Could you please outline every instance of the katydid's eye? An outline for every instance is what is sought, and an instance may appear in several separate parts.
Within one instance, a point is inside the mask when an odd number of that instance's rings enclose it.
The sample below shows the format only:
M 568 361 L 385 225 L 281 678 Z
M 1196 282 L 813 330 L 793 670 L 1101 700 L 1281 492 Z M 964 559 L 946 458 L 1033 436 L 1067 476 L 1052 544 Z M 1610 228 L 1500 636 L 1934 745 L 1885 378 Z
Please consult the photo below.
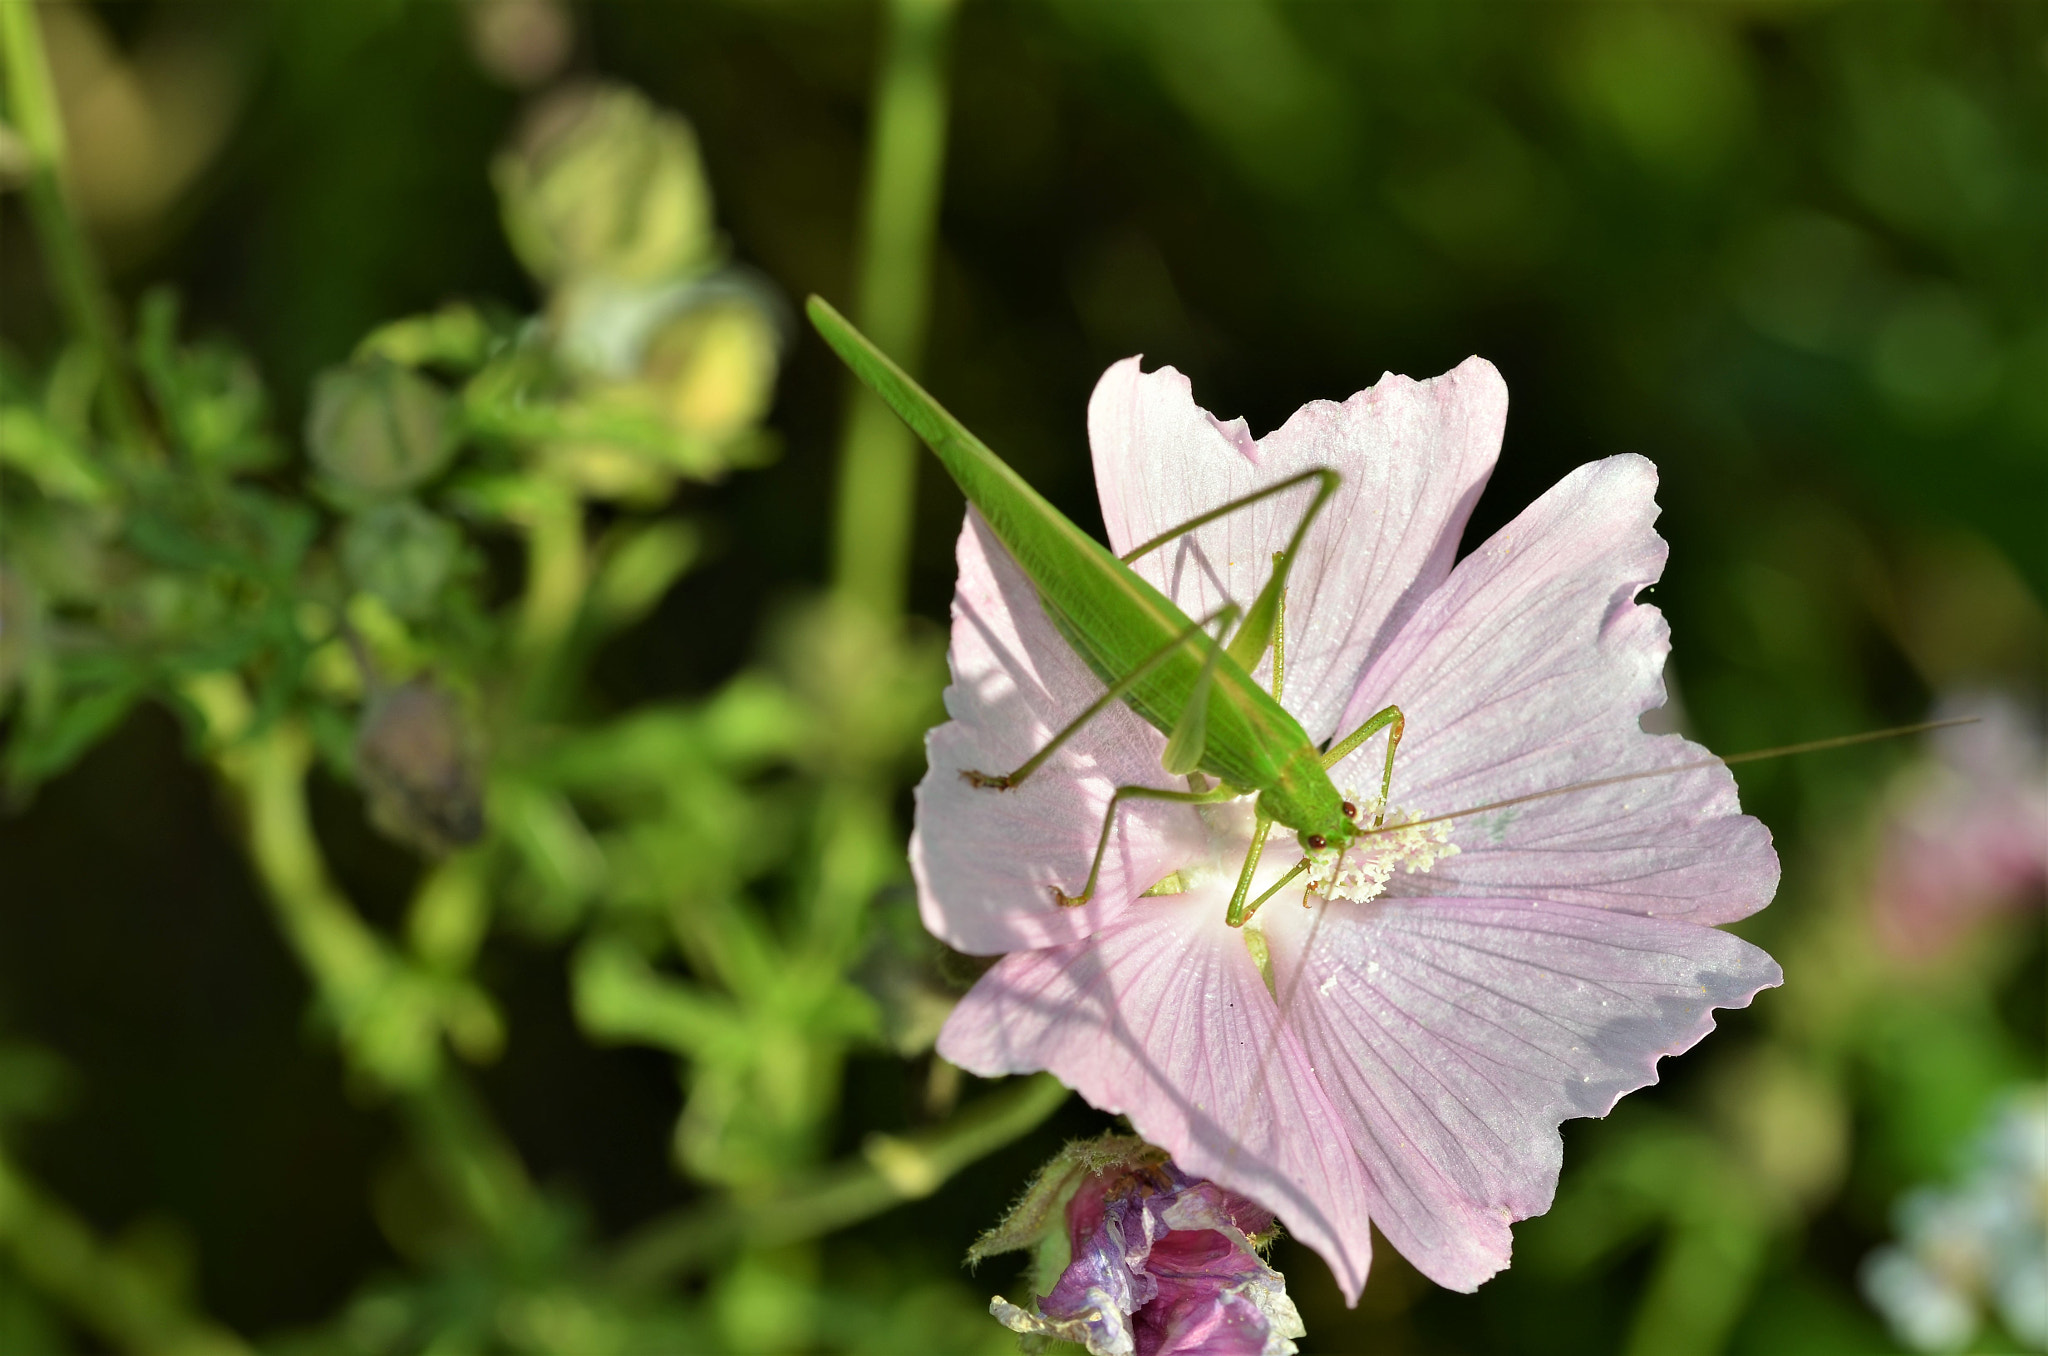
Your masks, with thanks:
M 1326 840 L 1321 834 L 1310 834 L 1303 840 L 1306 846 L 1313 851 L 1319 851 L 1326 847 Z
M 1342 812 L 1347 819 L 1355 819 L 1358 813 L 1357 808 L 1353 803 L 1348 801 L 1343 801 L 1341 806 Z

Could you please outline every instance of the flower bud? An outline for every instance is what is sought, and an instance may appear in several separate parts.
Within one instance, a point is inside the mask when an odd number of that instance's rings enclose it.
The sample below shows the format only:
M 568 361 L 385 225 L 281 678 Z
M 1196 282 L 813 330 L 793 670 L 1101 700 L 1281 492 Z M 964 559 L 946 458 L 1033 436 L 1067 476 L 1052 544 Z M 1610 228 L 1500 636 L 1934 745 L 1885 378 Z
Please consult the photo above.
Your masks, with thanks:
M 353 585 L 382 599 L 401 618 L 418 619 L 431 613 L 454 567 L 462 540 L 455 526 L 421 507 L 411 499 L 377 505 L 351 519 L 341 537 L 341 556 L 344 569 Z
M 480 67 L 497 82 L 518 89 L 533 89 L 555 76 L 570 56 L 574 41 L 574 24 L 562 0 L 470 0 L 464 7 L 466 34 L 471 52 Z
M 642 379 L 668 422 L 679 431 L 717 444 L 749 428 L 765 416 L 773 391 L 778 355 L 777 333 L 769 317 L 747 297 L 735 296 L 689 310 L 658 329 L 649 340 L 642 364 Z
M 549 285 L 594 276 L 648 283 L 699 271 L 710 262 L 714 243 L 710 199 L 692 129 L 680 116 L 655 108 L 639 92 L 617 85 L 593 85 L 563 91 L 544 100 L 528 118 L 511 147 L 500 154 L 492 167 L 507 233 L 517 255 L 537 280 Z
M 316 379 L 305 433 L 313 460 L 341 489 L 373 497 L 396 495 L 423 483 L 443 470 L 455 451 L 454 422 L 450 400 L 438 385 L 415 371 L 379 358 L 326 370 Z
M 782 337 L 777 298 L 767 285 L 736 269 L 694 281 L 634 288 L 601 278 L 559 288 L 550 301 L 550 319 L 558 354 L 576 382 L 576 409 L 583 431 L 547 448 L 550 463 L 591 497 L 659 501 L 678 475 L 710 478 L 749 456 L 746 435 L 759 423 L 772 399 Z
M 372 702 L 359 727 L 356 748 L 357 773 L 367 798 L 372 819 L 387 834 L 436 854 L 476 841 L 484 832 L 481 789 L 466 723 L 455 698 L 428 679 L 414 679 L 383 693 Z

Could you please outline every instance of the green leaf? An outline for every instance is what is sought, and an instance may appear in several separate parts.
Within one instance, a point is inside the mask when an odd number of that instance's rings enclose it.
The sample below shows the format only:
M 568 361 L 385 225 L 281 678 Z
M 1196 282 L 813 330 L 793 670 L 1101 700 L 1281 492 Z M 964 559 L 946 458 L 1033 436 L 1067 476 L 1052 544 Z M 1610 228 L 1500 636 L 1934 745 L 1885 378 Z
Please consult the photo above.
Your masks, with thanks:
M 358 360 L 379 358 L 410 367 L 442 366 L 467 372 L 481 366 L 504 337 L 475 306 L 457 302 L 436 311 L 391 322 L 372 330 L 358 345 L 353 356 Z
M 611 629 L 631 625 L 658 604 L 671 586 L 695 561 L 701 549 L 701 536 L 692 524 L 669 520 L 618 528 L 603 558 L 587 604 L 595 618 Z
M 216 568 L 240 569 L 246 559 L 241 553 L 193 531 L 188 524 L 154 506 L 139 509 L 127 522 L 125 536 L 128 544 L 147 560 L 177 570 L 201 572 Z
M 680 1054 L 732 1054 L 749 1048 L 750 1035 L 743 1015 L 726 1000 L 709 995 L 680 980 L 660 975 L 627 942 L 598 938 L 586 944 L 576 958 L 573 975 L 574 1004 L 579 1023 L 592 1036 L 609 1041 L 646 1043 Z
M 112 480 L 95 464 L 89 452 L 72 441 L 37 410 L 27 405 L 10 405 L 0 409 L 0 464 L 13 466 L 52 498 L 88 504 L 102 504 L 113 496 Z
M 275 464 L 280 448 L 263 427 L 269 399 L 253 364 L 238 350 L 222 343 L 177 343 L 178 300 L 172 289 L 159 287 L 146 294 L 138 308 L 136 361 L 175 444 L 197 467 L 231 475 Z

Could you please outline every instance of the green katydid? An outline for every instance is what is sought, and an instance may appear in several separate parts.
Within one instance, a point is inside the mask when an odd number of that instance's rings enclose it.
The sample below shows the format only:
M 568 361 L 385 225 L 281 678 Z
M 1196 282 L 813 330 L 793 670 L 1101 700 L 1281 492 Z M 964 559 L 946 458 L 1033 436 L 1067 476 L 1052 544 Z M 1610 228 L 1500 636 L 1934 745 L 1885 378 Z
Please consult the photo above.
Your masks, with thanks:
M 1344 848 L 1361 833 L 1380 829 L 1380 819 L 1362 826 L 1357 807 L 1342 797 L 1326 770 L 1384 729 L 1389 735 L 1379 801 L 1383 814 L 1405 718 L 1391 705 L 1322 751 L 1277 700 L 1284 675 L 1284 600 L 1289 568 L 1311 525 L 1340 482 L 1335 470 L 1314 469 L 1211 509 L 1118 557 L 1069 521 L 827 303 L 813 295 L 806 309 L 827 344 L 928 444 L 1031 582 L 1055 625 L 1107 690 L 1027 761 L 1008 773 L 964 773 L 977 786 L 1001 792 L 1023 783 L 1064 741 L 1118 699 L 1168 737 L 1162 768 L 1189 781 L 1187 792 L 1128 785 L 1114 791 L 1087 877 L 1076 894 L 1054 889 L 1059 903 L 1077 907 L 1092 896 L 1122 801 L 1135 798 L 1208 805 L 1256 794 L 1256 826 L 1226 915 L 1238 927 L 1300 867 L 1255 899 L 1248 895 L 1267 835 L 1275 823 L 1294 830 L 1305 853 Z M 1194 620 L 1129 567 L 1131 562 L 1198 527 L 1271 496 L 1314 482 L 1316 490 L 1264 587 L 1247 609 L 1227 606 L 1210 618 Z M 1270 693 L 1249 676 L 1269 647 L 1275 650 Z

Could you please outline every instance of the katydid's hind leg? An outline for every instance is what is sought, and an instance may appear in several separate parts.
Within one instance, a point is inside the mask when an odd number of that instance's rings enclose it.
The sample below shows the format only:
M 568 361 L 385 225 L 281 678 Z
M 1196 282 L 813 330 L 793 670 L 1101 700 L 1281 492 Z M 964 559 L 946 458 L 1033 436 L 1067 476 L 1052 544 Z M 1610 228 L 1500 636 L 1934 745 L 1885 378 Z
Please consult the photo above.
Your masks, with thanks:
M 1319 494 L 1304 516 L 1312 520 L 1341 479 L 1338 473 L 1327 468 L 1314 468 L 1230 500 L 1158 534 L 1118 558 L 1128 565 L 1157 549 L 1207 524 L 1312 480 L 1320 482 Z
M 1275 570 L 1248 609 L 1238 633 L 1228 641 L 1227 651 L 1246 671 L 1252 670 L 1269 642 L 1279 602 L 1291 565 L 1312 525 L 1341 482 L 1341 475 L 1330 468 L 1313 468 L 1226 502 L 1159 534 L 1119 557 L 1125 565 L 1211 522 L 1312 481 L 1318 485 L 1314 496 L 1297 520 L 1284 550 L 1274 554 Z
M 1192 623 L 1170 641 L 1112 684 L 1076 718 L 1054 734 L 1050 740 L 1022 764 L 1009 773 L 995 774 L 964 768 L 959 775 L 977 789 L 1009 790 L 1021 784 L 1084 726 L 1125 694 L 1180 647 L 1201 634 L 1207 625 L 1220 621 L 1226 628 L 1237 613 L 1234 605 L 1227 604 L 1209 617 Z
M 1225 787 L 1205 792 L 1181 792 L 1139 785 L 1117 787 L 1106 810 L 1086 881 L 1078 894 L 1069 895 L 1057 886 L 1051 887 L 1056 903 L 1063 907 L 1080 907 L 1090 900 L 1096 888 L 1103 860 L 1114 831 L 1118 809 L 1126 799 L 1146 799 L 1193 805 L 1220 802 L 1234 798 L 1236 793 Z

